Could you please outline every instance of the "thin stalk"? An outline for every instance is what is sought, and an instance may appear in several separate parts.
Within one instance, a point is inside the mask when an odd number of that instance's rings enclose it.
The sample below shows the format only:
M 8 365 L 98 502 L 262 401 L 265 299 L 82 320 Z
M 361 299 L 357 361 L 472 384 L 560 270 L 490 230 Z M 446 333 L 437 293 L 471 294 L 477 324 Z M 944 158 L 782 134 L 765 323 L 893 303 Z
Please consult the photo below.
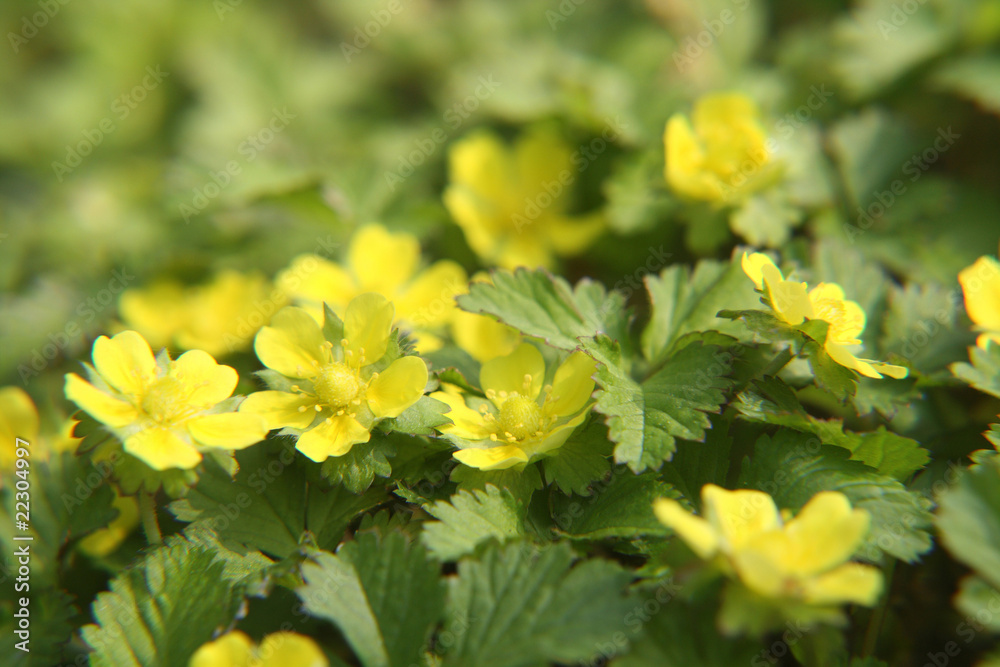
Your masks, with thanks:
M 141 521 L 147 541 L 151 545 L 160 545 L 163 541 L 158 522 L 155 500 L 153 494 L 141 490 L 138 496 L 138 502 L 140 513 Z

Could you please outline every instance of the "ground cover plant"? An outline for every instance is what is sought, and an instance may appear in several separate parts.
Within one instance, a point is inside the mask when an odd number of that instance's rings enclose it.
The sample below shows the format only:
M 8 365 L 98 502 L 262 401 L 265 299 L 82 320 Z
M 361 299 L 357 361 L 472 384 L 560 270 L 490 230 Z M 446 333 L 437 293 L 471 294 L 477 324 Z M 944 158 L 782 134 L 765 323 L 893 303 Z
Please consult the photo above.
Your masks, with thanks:
M 480 667 L 800 665 L 822 667 L 1000 665 L 1000 202 L 996 195 L 1000 102 L 1000 5 L 991 0 L 861 0 L 857 2 L 490 0 L 77 2 L 18 0 L 0 6 L 7 51 L 0 61 L 0 304 L 0 661 L 3 665 Z

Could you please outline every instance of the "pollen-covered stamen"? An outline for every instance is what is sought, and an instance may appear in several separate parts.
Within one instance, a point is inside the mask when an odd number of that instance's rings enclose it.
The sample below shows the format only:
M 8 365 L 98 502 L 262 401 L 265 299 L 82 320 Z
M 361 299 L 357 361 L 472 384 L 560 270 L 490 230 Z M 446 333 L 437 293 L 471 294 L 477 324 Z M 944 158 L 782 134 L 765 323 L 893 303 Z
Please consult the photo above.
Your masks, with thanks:
M 152 382 L 143 395 L 139 406 L 144 413 L 154 421 L 160 424 L 166 424 L 176 422 L 198 411 L 198 406 L 191 405 L 191 394 L 199 387 L 183 382 L 178 376 L 166 375 Z
M 846 344 L 857 343 L 856 336 L 864 328 L 865 324 L 862 311 L 849 309 L 844 300 L 836 299 L 819 299 L 813 302 L 813 308 L 817 318 L 825 321 L 829 324 L 828 337 L 835 342 Z
M 515 392 L 508 395 L 502 405 L 497 423 L 499 429 L 509 441 L 523 440 L 536 434 L 541 430 L 543 419 L 541 409 L 536 401 Z
M 313 381 L 314 387 L 318 398 L 321 404 L 339 410 L 343 409 L 352 404 L 360 405 L 360 396 L 366 386 L 355 371 L 344 363 L 334 362 L 323 366 Z M 319 404 L 316 409 L 320 409 Z

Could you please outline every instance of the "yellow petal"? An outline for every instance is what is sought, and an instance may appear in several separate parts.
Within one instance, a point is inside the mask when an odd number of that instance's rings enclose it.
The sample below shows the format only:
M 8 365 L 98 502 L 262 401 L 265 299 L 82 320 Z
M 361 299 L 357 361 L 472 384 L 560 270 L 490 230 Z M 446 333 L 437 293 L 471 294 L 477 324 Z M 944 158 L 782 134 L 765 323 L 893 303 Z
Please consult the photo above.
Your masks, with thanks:
M 773 311 L 786 323 L 794 326 L 802 323 L 805 319 L 813 317 L 813 308 L 806 288 L 807 284 L 783 279 L 779 270 L 774 265 L 762 264 L 761 271 Z
M 416 402 L 423 394 L 428 378 L 427 366 L 421 358 L 413 356 L 406 356 L 393 361 L 388 368 L 377 376 L 370 385 L 367 392 L 367 403 L 376 418 L 394 418 Z
M 790 541 L 790 558 L 786 561 L 790 571 L 803 576 L 821 573 L 845 562 L 852 556 L 868 532 L 870 520 L 868 512 L 858 509 L 852 509 L 849 499 L 841 492 L 819 492 L 802 508 L 797 516 L 786 524 L 785 529 Z
M 10 386 L 0 388 L 0 438 L 8 449 L 13 449 L 16 437 L 27 441 L 32 445 L 36 444 L 39 428 L 39 417 L 37 409 L 29 395 L 22 388 Z
M 264 365 L 288 377 L 305 378 L 314 376 L 318 371 L 318 367 L 326 363 L 327 357 L 325 342 L 318 324 L 305 310 L 295 307 L 286 307 L 277 313 L 269 326 L 262 327 L 255 338 L 255 351 Z
M 344 319 L 344 337 L 348 342 L 346 350 L 354 357 L 348 359 L 349 366 L 355 364 L 359 354 L 364 357 L 364 365 L 374 363 L 384 355 L 388 346 L 394 315 L 394 305 L 382 295 L 374 293 L 365 293 L 352 300 L 346 309 Z
M 137 395 L 155 378 L 157 366 L 149 345 L 141 335 L 134 331 L 124 331 L 111 338 L 101 336 L 95 341 L 93 349 L 93 359 L 96 370 L 109 385 L 123 393 Z
M 239 412 L 259 415 L 264 419 L 269 430 L 287 427 L 302 429 L 307 428 L 312 422 L 316 413 L 314 407 L 316 403 L 316 398 L 301 394 L 296 394 L 279 391 L 267 390 L 251 393 L 239 406 Z
M 595 384 L 591 377 L 596 371 L 596 365 L 593 359 L 581 352 L 574 352 L 557 369 L 552 386 L 551 401 L 546 407 L 548 414 L 562 416 L 572 415 L 584 407 L 593 393 Z
M 188 667 L 246 667 L 254 660 L 253 644 L 249 637 L 241 631 L 231 631 L 212 641 L 202 645 L 191 657 Z
M 122 320 L 128 327 L 141 333 L 153 347 L 160 348 L 168 346 L 176 333 L 186 322 L 188 318 L 185 301 L 185 290 L 180 284 L 172 282 L 154 284 L 147 289 L 127 289 L 120 295 L 118 307 Z
M 587 417 L 587 412 L 582 412 L 571 420 L 565 423 L 547 430 L 543 436 L 530 438 L 518 443 L 530 460 L 538 456 L 547 454 L 563 446 L 575 430 Z
M 976 324 L 989 331 L 1000 331 L 1000 262 L 988 256 L 982 256 L 974 264 L 962 270 L 959 274 L 958 278 L 963 290 L 966 310 L 971 320 Z
M 520 190 L 534 199 L 542 193 L 544 184 L 565 180 L 565 172 L 573 173 L 572 152 L 556 131 L 550 127 L 539 126 L 530 129 L 520 136 L 513 149 L 513 166 Z M 552 202 L 547 208 L 548 212 L 559 213 L 564 210 L 569 199 L 566 194 L 569 188 L 565 187 L 560 195 L 552 197 Z
M 260 660 L 256 663 L 257 667 L 328 667 L 329 663 L 327 659 L 316 643 L 310 637 L 290 632 L 277 632 L 264 637 L 257 651 Z
M 78 543 L 79 550 L 90 555 L 99 557 L 108 555 L 116 550 L 138 524 L 140 520 L 139 510 L 136 500 L 130 496 L 116 496 L 112 506 L 120 513 L 107 527 L 98 530 L 88 535 Z
M 242 449 L 263 440 L 269 430 L 263 417 L 251 413 L 231 412 L 194 417 L 185 423 L 189 433 L 196 442 L 204 446 L 231 450 Z
M 437 427 L 441 433 L 452 435 L 469 440 L 482 440 L 488 438 L 492 431 L 486 425 L 482 414 L 468 407 L 460 391 L 446 384 L 446 390 L 432 393 L 431 397 L 446 403 L 452 410 L 445 415 L 454 423 Z
M 124 443 L 125 451 L 137 457 L 155 470 L 161 471 L 173 468 L 189 469 L 198 465 L 202 457 L 196 448 L 183 440 L 172 430 L 159 427 L 152 427 L 141 431 L 127 438 Z
M 818 605 L 852 603 L 873 607 L 881 594 L 883 581 L 882 573 L 876 567 L 854 563 L 847 563 L 831 571 L 803 582 L 803 598 L 806 602 Z
M 494 264 L 500 250 L 500 233 L 495 217 L 495 207 L 465 187 L 451 185 L 444 192 L 443 201 L 453 219 L 461 228 L 469 245 L 486 264 Z
M 420 328 L 431 328 L 445 324 L 450 320 L 455 310 L 455 296 L 467 292 L 467 273 L 458 263 L 448 260 L 442 260 L 420 273 L 402 293 L 396 302 L 398 318 Z
M 509 355 L 491 360 L 483 365 L 480 372 L 480 387 L 487 392 L 505 393 L 492 399 L 497 406 L 501 406 L 506 394 L 517 393 L 532 399 L 536 398 L 540 392 L 544 378 L 545 369 L 543 356 L 535 347 L 527 343 L 522 343 Z
M 457 345 L 482 364 L 496 357 L 510 354 L 521 343 L 521 337 L 518 331 L 498 321 L 490 316 L 458 310 L 454 314 L 452 322 L 452 335 Z
M 354 278 L 341 266 L 317 255 L 301 255 L 293 260 L 288 268 L 279 273 L 276 279 L 276 286 L 291 298 L 308 301 L 315 305 L 320 305 L 325 302 L 341 311 L 358 292 Z
M 795 595 L 799 592 L 796 587 L 799 582 L 790 576 L 783 567 L 784 548 L 788 542 L 787 537 L 783 532 L 776 530 L 770 532 L 753 536 L 739 549 L 730 553 L 730 561 L 738 577 L 748 588 L 763 596 L 775 598 Z
M 99 421 L 116 428 L 124 427 L 138 419 L 138 411 L 133 405 L 112 396 L 105 392 L 98 389 L 75 374 L 71 373 L 66 375 L 65 388 L 66 397 Z
M 734 491 L 730 491 L 712 484 L 707 484 L 702 489 L 703 515 L 720 533 L 724 541 L 724 549 L 730 551 L 739 549 L 752 535 L 767 531 L 778 529 L 781 523 L 777 509 L 770 495 L 760 491 L 743 489 Z
M 724 193 L 719 180 L 716 175 L 705 169 L 705 153 L 688 119 L 681 114 L 675 114 L 667 122 L 664 134 L 664 144 L 666 157 L 665 170 L 665 177 L 670 187 L 679 194 L 695 199 L 710 201 L 717 201 L 724 198 Z
M 370 437 L 370 432 L 351 415 L 346 414 L 329 418 L 301 435 L 297 441 L 296 448 L 313 461 L 321 462 L 332 456 L 341 456 L 347 453 L 354 444 L 367 442 Z
M 420 258 L 420 248 L 418 240 L 412 235 L 405 233 L 392 233 L 382 226 L 375 223 L 363 227 L 356 231 L 349 247 L 348 260 L 351 270 L 358 280 L 360 291 L 377 292 L 387 296 L 395 297 L 398 290 L 415 274 Z
M 815 304 L 818 300 L 825 300 L 842 301 L 846 298 L 842 288 L 837 283 L 820 283 L 809 291 L 810 300 Z
M 834 342 L 828 341 L 823 348 L 835 362 L 845 367 L 853 370 L 867 377 L 880 380 L 881 376 L 871 364 L 855 356 L 845 347 Z
M 763 290 L 764 286 L 763 282 L 764 278 L 763 273 L 763 267 L 767 265 L 774 267 L 778 272 L 779 280 L 781 279 L 781 273 L 770 257 L 762 253 L 754 253 L 750 254 L 744 253 L 742 257 L 741 265 L 744 272 L 754 283 L 758 290 Z
M 694 515 L 686 510 L 677 502 L 671 499 L 661 498 L 654 501 L 653 510 L 657 518 L 661 523 L 670 528 L 702 559 L 708 559 L 718 551 L 719 545 L 718 535 L 712 525 L 704 519 Z
M 238 382 L 238 374 L 232 367 L 218 364 L 212 356 L 201 350 L 189 350 L 171 364 L 169 373 L 189 389 L 189 404 L 199 406 L 210 407 L 230 397 Z
M 908 369 L 905 367 L 875 361 L 865 360 L 860 361 L 865 361 L 878 373 L 896 379 L 903 379 L 907 377 L 908 373 Z
M 528 462 L 529 458 L 518 446 L 512 444 L 498 446 L 486 449 L 477 449 L 471 448 L 454 451 L 454 457 L 465 465 L 485 471 L 506 469 Z

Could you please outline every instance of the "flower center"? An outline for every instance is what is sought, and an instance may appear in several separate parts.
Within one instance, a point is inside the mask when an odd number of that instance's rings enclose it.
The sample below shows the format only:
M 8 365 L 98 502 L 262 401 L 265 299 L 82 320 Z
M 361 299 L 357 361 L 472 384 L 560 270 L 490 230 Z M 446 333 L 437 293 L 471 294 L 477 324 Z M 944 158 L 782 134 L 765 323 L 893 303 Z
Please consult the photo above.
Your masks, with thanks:
M 320 372 L 313 380 L 316 393 L 323 402 L 333 408 L 344 408 L 356 400 L 361 392 L 363 386 L 356 372 L 343 363 L 334 362 L 323 367 Z
M 837 343 L 848 344 L 857 343 L 856 336 L 864 327 L 864 321 L 855 314 L 850 313 L 845 305 L 845 301 L 837 299 L 818 299 L 813 302 L 813 308 L 817 318 L 829 323 L 828 337 Z
M 141 410 L 154 421 L 162 424 L 175 422 L 196 410 L 197 406 L 191 405 L 191 393 L 192 387 L 174 376 L 166 375 L 153 382 L 146 391 L 141 400 Z
M 502 434 L 508 434 L 517 440 L 523 440 L 538 433 L 541 429 L 542 419 L 541 409 L 536 401 L 515 392 L 507 397 L 500 409 L 498 423 Z

